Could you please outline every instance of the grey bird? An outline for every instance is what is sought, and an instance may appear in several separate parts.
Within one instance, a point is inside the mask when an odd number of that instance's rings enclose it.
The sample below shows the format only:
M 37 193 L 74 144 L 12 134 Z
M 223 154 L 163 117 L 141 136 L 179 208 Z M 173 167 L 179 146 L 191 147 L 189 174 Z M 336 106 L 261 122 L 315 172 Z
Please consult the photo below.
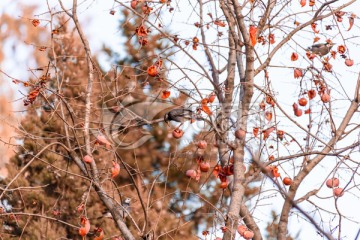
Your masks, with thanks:
M 183 108 L 177 108 L 179 109 L 174 109 L 170 111 L 164 115 L 164 123 L 165 121 L 168 125 L 170 121 L 181 122 L 181 123 L 187 120 L 190 120 L 195 117 L 193 115 L 195 114 L 191 110 Z
M 320 56 L 324 56 L 329 53 L 331 49 L 335 44 L 331 42 L 332 43 L 325 43 L 315 44 L 308 48 L 307 50 L 312 52 L 312 53 L 316 54 Z
M 121 215 L 123 218 L 124 219 L 130 214 L 131 210 L 131 198 L 125 198 L 127 199 L 123 200 L 120 212 L 121 212 Z
M 119 211 L 122 218 L 125 219 L 131 211 L 131 198 L 126 198 L 122 203 L 121 205 L 117 206 L 118 211 Z M 110 212 L 108 211 L 104 211 L 102 215 L 103 218 L 113 218 Z

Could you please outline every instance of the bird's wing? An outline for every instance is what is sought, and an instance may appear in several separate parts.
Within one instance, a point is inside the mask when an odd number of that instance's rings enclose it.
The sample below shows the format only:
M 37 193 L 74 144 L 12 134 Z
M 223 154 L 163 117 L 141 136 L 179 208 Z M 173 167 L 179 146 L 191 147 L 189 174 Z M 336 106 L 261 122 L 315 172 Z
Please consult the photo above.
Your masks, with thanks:
M 185 118 L 192 118 L 193 113 L 194 112 L 188 109 L 182 109 L 182 113 L 179 115 Z
M 184 113 L 182 114 L 188 113 L 192 113 L 192 110 L 191 110 L 184 108 L 177 108 L 179 109 L 174 109 L 171 111 L 178 113 Z
M 311 46 L 313 47 L 320 47 L 326 45 L 323 43 L 318 43 L 320 44 L 315 44 Z
M 192 111 L 187 109 L 173 109 L 175 110 L 171 110 L 169 113 L 170 116 L 173 117 L 181 117 L 188 116 L 192 114 Z

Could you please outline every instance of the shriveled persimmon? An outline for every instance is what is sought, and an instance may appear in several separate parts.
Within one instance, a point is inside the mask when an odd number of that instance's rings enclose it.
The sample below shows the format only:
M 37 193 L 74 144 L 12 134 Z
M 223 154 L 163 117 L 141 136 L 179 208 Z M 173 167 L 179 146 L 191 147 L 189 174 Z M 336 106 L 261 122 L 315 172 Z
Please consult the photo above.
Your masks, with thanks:
M 259 128 L 258 127 L 254 127 L 253 129 L 253 133 L 256 138 L 258 136 Z
M 211 93 L 208 98 L 208 102 L 211 103 L 213 103 L 216 97 L 215 93 Z
M 201 149 L 205 149 L 207 146 L 207 142 L 204 140 L 202 140 L 197 143 L 197 147 Z
M 316 97 L 316 91 L 312 89 L 308 91 L 308 96 L 310 100 L 311 100 Z
M 147 72 L 149 76 L 154 77 L 155 77 L 159 74 L 158 67 L 157 67 L 153 65 L 149 67 L 148 66 Z
M 344 45 L 340 45 L 340 47 L 339 45 L 337 49 L 338 53 L 343 54 L 346 52 L 346 47 Z
M 265 99 L 266 103 L 272 106 L 273 108 L 275 106 L 275 102 L 273 98 L 271 96 L 267 95 Z
M 256 33 L 257 35 L 257 29 L 255 25 L 250 25 L 249 29 L 250 41 L 251 45 L 254 46 L 255 46 L 257 42 L 257 38 Z
M 297 68 L 295 68 L 294 71 L 294 78 L 299 78 L 303 76 L 302 70 Z
M 291 61 L 295 61 L 298 60 L 298 54 L 294 52 L 293 52 L 291 56 Z
M 228 180 L 224 182 L 221 182 L 219 187 L 223 189 L 227 188 L 229 184 L 229 181 Z
M 132 9 L 136 9 L 136 5 L 137 7 L 138 1 L 136 0 L 132 0 L 130 4 L 130 5 Z
M 250 230 L 246 230 L 243 234 L 244 239 L 252 239 L 254 236 L 254 232 Z
M 323 93 L 321 96 L 321 98 L 322 102 L 326 103 L 330 102 L 330 95 L 327 93 Z
M 244 225 L 240 225 L 237 227 L 237 231 L 242 237 L 244 234 L 244 233 L 248 228 Z
M 80 218 L 80 222 L 81 226 L 79 230 L 79 234 L 83 237 L 87 235 L 90 229 L 90 223 L 88 219 L 84 216 L 81 216 Z
M 94 160 L 93 159 L 91 156 L 87 155 L 86 154 L 83 158 L 83 161 L 86 163 L 90 163 Z
M 266 111 L 265 114 L 265 119 L 269 121 L 273 120 L 272 119 L 272 112 L 270 111 Z
M 190 169 L 186 171 L 186 176 L 192 179 L 195 179 L 197 175 L 197 174 L 196 170 Z
M 244 139 L 246 135 L 246 131 L 243 130 L 243 129 L 239 129 L 235 131 L 235 137 L 239 139 Z
M 111 169 L 111 174 L 112 178 L 114 178 L 119 175 L 120 171 L 120 166 L 117 162 L 113 161 L 112 163 L 113 167 Z
M 34 19 L 31 21 L 34 27 L 36 27 L 40 24 L 40 20 L 36 19 Z
M 161 96 L 162 99 L 167 99 L 170 95 L 171 92 L 167 90 L 163 90 Z
M 277 132 L 277 137 L 281 140 L 283 140 L 284 136 L 284 133 L 286 133 L 282 130 L 277 130 L 276 134 Z
M 200 171 L 203 172 L 208 172 L 210 168 L 210 163 L 208 162 L 201 162 L 199 165 Z

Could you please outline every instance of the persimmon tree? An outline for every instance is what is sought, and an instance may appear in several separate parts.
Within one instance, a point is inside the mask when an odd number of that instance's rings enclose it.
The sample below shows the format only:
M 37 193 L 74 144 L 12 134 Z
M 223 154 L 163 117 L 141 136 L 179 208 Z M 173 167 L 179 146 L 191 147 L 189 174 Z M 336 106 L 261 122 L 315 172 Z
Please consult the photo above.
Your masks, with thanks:
M 48 236 L 80 236 L 103 239 L 103 232 L 108 237 L 128 239 L 202 238 L 207 239 L 291 239 L 297 235 L 290 223 L 297 221 L 311 226 L 309 236 L 313 239 L 319 235 L 329 240 L 358 235 L 344 226 L 360 222 L 342 213 L 351 196 L 359 196 L 358 183 L 360 77 L 355 50 L 359 35 L 356 15 L 351 10 L 356 4 L 356 0 L 344 1 L 236 1 L 230 0 L 185 2 L 159 1 L 115 1 L 109 15 L 121 13 L 123 33 L 128 56 L 124 58 L 118 56 L 109 48 L 103 50 L 115 59 L 113 64 L 102 69 L 92 51 L 79 16 L 80 2 L 73 0 L 71 6 L 59 1 L 55 11 L 50 5 L 48 12 L 40 17 L 27 17 L 35 29 L 46 21 L 51 41 L 43 50 L 47 50 L 48 64 L 36 79 L 19 80 L 6 76 L 16 83 L 22 83 L 30 90 L 24 98 L 24 107 L 28 112 L 18 132 L 24 140 L 13 162 L 18 169 L 12 169 L 1 194 L 1 199 L 10 198 L 14 208 L 1 215 L 23 225 L 23 234 L 32 223 L 43 237 L 46 233 L 42 227 L 45 220 L 56 226 L 67 226 L 57 233 L 51 232 Z M 100 208 L 109 211 L 112 217 L 111 224 L 103 224 L 105 220 L 97 218 Z M 131 197 L 133 204 L 126 209 L 124 197 Z M 112 235 L 110 226 L 116 226 L 121 233 Z M 34 192 L 42 188 L 41 202 Z M 50 211 L 55 216 L 44 214 Z
M 20 187 L 18 192 L 10 191 L 12 187 L 4 192 L 4 199 L 10 202 L 16 215 L 6 212 L 3 221 L 5 228 L 3 233 L 5 236 L 18 235 L 28 238 L 64 236 L 68 238 L 77 238 L 86 233 L 90 236 L 100 235 L 105 232 L 105 236 L 117 236 L 113 220 L 102 216 L 107 209 L 99 199 L 94 197 L 86 176 L 81 177 L 81 169 L 67 157 L 59 156 L 67 153 L 53 143 L 58 141 L 66 146 L 67 139 L 72 141 L 72 136 L 76 136 L 77 127 L 82 128 L 84 118 L 83 111 L 77 106 L 83 106 L 85 89 L 87 81 L 87 71 L 84 65 L 84 52 L 79 36 L 71 34 L 72 30 L 68 25 L 69 20 L 64 16 L 54 15 L 54 20 L 50 19 L 54 29 L 48 40 L 35 45 L 39 39 L 34 39 L 35 53 L 48 57 L 49 63 L 37 62 L 39 67 L 30 70 L 36 75 L 40 74 L 38 78 L 26 80 L 15 79 L 9 75 L 4 76 L 19 88 L 24 87 L 29 88 L 29 93 L 23 100 L 27 113 L 18 130 L 23 143 L 9 165 L 9 180 L 4 183 L 16 184 Z M 147 169 L 169 167 L 166 154 L 158 150 L 164 144 L 166 132 L 163 126 L 152 124 L 153 133 L 157 140 L 144 143 L 140 148 L 127 150 L 126 145 L 136 141 L 139 136 L 133 128 L 129 135 L 126 128 L 120 128 L 122 120 L 119 103 L 124 104 L 130 99 L 142 103 L 148 95 L 143 92 L 143 84 L 134 77 L 140 72 L 129 65 L 136 64 L 149 53 L 162 50 L 163 46 L 155 41 L 160 37 L 154 34 L 150 39 L 156 43 L 146 45 L 142 50 L 136 49 L 128 42 L 126 50 L 129 54 L 125 57 L 119 57 L 108 48 L 103 49 L 115 62 L 113 70 L 102 77 L 111 91 L 98 91 L 93 98 L 95 105 L 91 113 L 101 115 L 101 125 L 95 127 L 92 155 L 81 155 L 82 165 L 97 161 L 101 169 L 102 186 L 117 192 L 115 201 L 121 202 L 127 198 L 132 199 L 131 212 L 127 220 L 133 223 L 128 228 L 141 235 L 139 226 L 148 224 L 156 235 L 174 235 L 170 231 L 178 226 L 179 222 L 173 215 L 179 210 L 166 207 L 173 198 L 163 198 L 164 193 L 176 191 L 174 186 L 154 185 L 147 190 L 145 185 L 140 184 L 135 194 L 132 184 L 151 180 L 153 172 Z M 121 163 L 117 156 L 110 157 L 107 147 L 102 148 L 104 137 L 116 128 L 124 130 L 114 132 L 125 138 L 119 146 L 119 156 L 126 161 L 127 167 L 120 167 Z M 72 80 L 61 87 L 61 95 L 68 104 L 71 113 L 59 109 L 58 100 L 54 93 L 59 88 L 51 66 L 53 62 L 56 66 L 57 74 L 60 82 Z M 121 19 L 122 35 L 131 37 L 138 23 L 126 23 L 127 17 Z M 67 133 L 65 121 L 55 119 L 53 114 L 64 114 L 64 118 L 70 117 L 75 125 L 73 132 Z M 42 31 L 43 21 L 31 19 L 22 23 L 36 31 Z M 152 201 L 146 202 L 147 216 L 151 221 L 135 217 L 143 207 L 141 202 L 148 198 L 150 192 Z M 190 224 L 183 226 L 177 236 L 187 236 L 194 226 Z M 157 94 L 159 81 L 149 80 L 146 86 L 155 88 Z M 27 192 L 22 189 L 35 185 L 37 190 Z M 143 60 L 140 64 L 145 72 L 149 63 Z M 168 171 L 168 176 L 176 176 L 178 171 Z M 41 90 L 37 87 L 45 82 L 50 83 Z M 52 135 L 69 136 L 55 140 Z M 170 214 L 165 220 L 159 217 L 160 211 L 162 216 Z M 44 146 L 53 147 L 49 150 L 41 151 Z M 177 142 L 169 139 L 170 147 Z M 140 111 L 142 106 L 135 106 L 135 111 Z M 129 15 L 129 11 L 123 11 L 124 17 Z M 126 168 L 130 175 L 122 174 Z M 102 159 L 113 159 L 103 163 Z M 137 158 L 143 161 L 139 166 Z M 179 96 L 179 104 L 184 100 Z M 166 108 L 172 106 L 167 103 Z M 63 224 L 56 224 L 59 220 Z M 91 232 L 88 228 L 90 222 Z M 95 83 L 98 89 L 101 87 Z M 153 114 L 159 114 L 157 110 Z M 21 198 L 23 202 L 17 202 Z

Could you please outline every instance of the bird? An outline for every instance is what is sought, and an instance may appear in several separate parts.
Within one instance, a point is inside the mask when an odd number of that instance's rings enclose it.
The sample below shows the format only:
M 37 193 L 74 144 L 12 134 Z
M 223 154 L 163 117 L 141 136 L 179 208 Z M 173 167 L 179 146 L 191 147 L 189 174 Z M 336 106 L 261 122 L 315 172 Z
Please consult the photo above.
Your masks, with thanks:
M 121 202 L 123 203 L 115 208 L 120 212 L 120 216 L 124 219 L 126 218 L 131 211 L 131 198 L 127 198 Z M 109 211 L 105 211 L 105 213 L 104 211 L 101 217 L 98 218 L 113 218 L 111 213 Z
M 165 114 L 164 117 L 164 123 L 165 121 L 168 125 L 170 121 L 180 122 L 182 123 L 187 120 L 190 120 L 194 118 L 194 112 L 188 109 L 183 108 L 179 108 L 177 109 L 173 109 Z
M 121 210 L 120 209 L 121 215 L 123 218 L 124 219 L 128 216 L 131 211 L 131 198 L 125 198 L 127 199 L 123 200 Z
M 306 50 L 313 52 L 312 53 L 316 54 L 320 56 L 324 56 L 329 53 L 331 49 L 335 44 L 331 42 L 327 43 L 314 44 Z

